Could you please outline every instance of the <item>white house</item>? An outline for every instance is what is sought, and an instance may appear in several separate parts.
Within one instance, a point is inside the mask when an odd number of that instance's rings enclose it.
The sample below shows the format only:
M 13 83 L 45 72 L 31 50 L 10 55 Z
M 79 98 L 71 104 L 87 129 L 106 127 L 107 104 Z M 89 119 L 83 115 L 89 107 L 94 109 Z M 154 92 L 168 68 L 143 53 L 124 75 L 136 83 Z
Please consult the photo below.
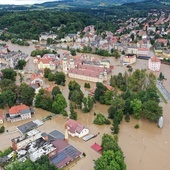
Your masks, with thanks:
M 160 71 L 161 62 L 160 59 L 154 56 L 155 57 L 151 57 L 148 61 L 148 68 L 153 71 Z
M 86 135 L 89 134 L 89 129 L 86 128 L 82 125 L 76 121 L 71 119 L 70 119 L 66 122 L 66 126 L 68 130 L 68 134 L 72 136 L 72 137 L 76 137 L 76 136 L 80 138 L 81 138 Z

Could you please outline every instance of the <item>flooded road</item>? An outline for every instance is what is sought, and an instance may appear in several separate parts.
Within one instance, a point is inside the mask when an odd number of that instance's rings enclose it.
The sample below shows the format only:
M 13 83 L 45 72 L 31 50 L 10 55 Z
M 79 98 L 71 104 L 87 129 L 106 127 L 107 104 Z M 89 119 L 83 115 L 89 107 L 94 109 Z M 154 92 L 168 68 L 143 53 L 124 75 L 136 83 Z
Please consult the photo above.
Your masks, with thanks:
M 136 120 L 132 118 L 129 123 L 123 121 L 120 126 L 119 140 L 119 144 L 121 148 L 124 153 L 127 166 L 127 170 L 170 170 L 170 108 L 170 104 L 160 103 L 163 107 L 164 127 L 160 130 L 155 123 L 152 123 L 147 120 Z M 112 125 L 107 125 L 101 126 L 92 124 L 95 117 L 93 112 L 100 112 L 107 116 L 107 112 L 108 106 L 104 105 L 101 105 L 97 103 L 93 109 L 90 113 L 82 113 L 78 110 L 76 110 L 78 113 L 78 121 L 84 125 L 89 129 L 91 134 L 95 134 L 100 133 L 97 137 L 87 142 L 82 141 L 81 139 L 75 138 L 69 136 L 69 143 L 71 144 L 81 151 L 86 153 L 86 157 L 82 158 L 76 163 L 72 164 L 68 167 L 66 169 L 70 168 L 72 170 L 92 170 L 94 166 L 94 161 L 101 156 L 89 147 L 95 143 L 101 144 L 101 139 L 103 134 L 106 133 L 111 134 L 110 127 Z M 11 145 L 11 139 L 19 135 L 19 133 L 15 131 L 17 126 L 22 124 L 31 120 L 39 119 L 41 120 L 45 117 L 51 113 L 40 109 L 35 109 L 36 113 L 31 119 L 24 121 L 13 123 L 5 122 L 5 126 L 9 131 L 9 133 L 1 134 L 0 137 L 0 150 L 1 150 Z M 55 116 L 52 120 L 46 121 L 43 126 L 38 128 L 43 132 L 50 132 L 55 129 L 56 129 L 64 133 L 64 123 L 66 122 L 66 118 L 65 118 L 60 115 Z M 119 59 L 108 58 L 111 62 L 111 64 L 115 65 L 112 74 L 118 74 L 119 72 L 123 73 L 128 70 L 126 66 L 120 66 Z M 164 80 L 163 84 L 170 92 L 170 76 L 169 78 L 170 70 L 170 66 L 166 65 L 161 65 L 161 71 L 164 75 L 167 80 Z M 134 70 L 138 68 L 147 69 L 147 60 L 137 60 L 137 62 L 132 66 Z M 60 86 L 66 99 L 68 98 L 68 84 L 71 79 L 67 77 L 66 86 Z M 87 95 L 89 90 L 84 90 L 84 81 L 76 80 L 82 87 L 82 91 Z M 31 61 L 27 67 L 33 69 L 37 69 Z M 139 124 L 140 128 L 135 130 L 134 125 Z M 30 47 L 23 47 L 28 49 L 28 53 L 31 52 Z M 155 75 L 159 77 L 159 72 L 156 72 Z M 93 88 L 95 85 L 95 83 L 90 83 Z

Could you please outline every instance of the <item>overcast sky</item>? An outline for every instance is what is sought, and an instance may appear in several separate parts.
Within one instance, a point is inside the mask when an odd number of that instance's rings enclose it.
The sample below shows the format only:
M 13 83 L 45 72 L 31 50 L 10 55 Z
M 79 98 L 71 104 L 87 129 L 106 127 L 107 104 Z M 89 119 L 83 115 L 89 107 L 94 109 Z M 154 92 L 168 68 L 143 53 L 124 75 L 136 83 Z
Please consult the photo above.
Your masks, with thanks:
M 13 4 L 17 5 L 24 4 L 30 4 L 41 3 L 45 2 L 49 1 L 47 2 L 54 1 L 56 0 L 0 0 L 0 4 Z

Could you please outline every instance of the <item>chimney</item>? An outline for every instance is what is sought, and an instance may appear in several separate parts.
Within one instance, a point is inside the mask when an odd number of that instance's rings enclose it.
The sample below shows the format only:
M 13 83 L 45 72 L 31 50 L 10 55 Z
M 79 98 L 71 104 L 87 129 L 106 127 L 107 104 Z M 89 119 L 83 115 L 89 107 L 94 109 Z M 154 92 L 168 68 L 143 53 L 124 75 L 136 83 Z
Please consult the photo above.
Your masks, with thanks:
M 66 123 L 65 126 L 65 139 L 64 139 L 67 143 L 68 141 L 68 131 Z

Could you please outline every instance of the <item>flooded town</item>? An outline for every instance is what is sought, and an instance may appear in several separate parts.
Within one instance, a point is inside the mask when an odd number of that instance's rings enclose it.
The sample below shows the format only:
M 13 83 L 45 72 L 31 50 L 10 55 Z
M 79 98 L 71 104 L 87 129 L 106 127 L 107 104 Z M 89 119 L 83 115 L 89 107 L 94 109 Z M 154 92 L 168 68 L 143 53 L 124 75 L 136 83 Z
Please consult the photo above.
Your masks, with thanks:
M 170 141 L 170 116 L 169 109 L 170 111 L 170 106 L 169 102 L 165 103 L 163 101 L 160 103 L 163 108 L 163 112 L 164 122 L 163 128 L 158 128 L 157 124 L 144 119 L 136 120 L 132 116 L 130 122 L 123 121 L 120 126 L 120 132 L 118 136 L 118 142 L 124 154 L 128 170 L 144 170 L 148 169 L 161 170 L 170 170 L 170 149 L 169 145 Z M 107 111 L 109 107 L 108 105 L 103 105 L 96 103 L 93 109 L 88 113 L 83 113 L 77 109 L 78 115 L 78 121 L 87 128 L 88 128 L 91 134 L 96 134 L 96 137 L 86 142 L 81 139 L 77 137 L 73 137 L 69 135 L 68 140 L 70 144 L 77 148 L 81 152 L 86 154 L 86 156 L 75 161 L 65 167 L 65 169 L 82 170 L 92 170 L 94 166 L 94 161 L 100 157 L 101 155 L 92 149 L 91 146 L 95 143 L 101 144 L 102 139 L 102 135 L 105 133 L 112 134 L 110 129 L 111 125 L 97 125 L 93 124 L 94 117 L 94 112 L 102 112 L 107 118 L 108 114 Z M 42 120 L 51 114 L 50 112 L 37 108 L 34 108 L 35 112 L 31 119 L 15 122 L 10 122 L 4 121 L 6 132 L 0 135 L 0 151 L 11 146 L 11 139 L 18 137 L 20 134 L 17 127 L 25 123 L 35 120 Z M 64 134 L 65 134 L 65 123 L 68 118 L 61 115 L 56 115 L 50 120 L 45 121 L 41 126 L 36 129 L 42 132 L 49 133 L 54 130 L 57 130 Z M 117 75 L 119 72 L 124 73 L 128 68 L 120 63 L 120 59 L 116 59 L 111 57 L 106 57 L 114 67 L 112 71 L 112 75 Z M 10 50 L 19 50 L 29 55 L 35 49 L 35 45 L 33 43 L 28 47 L 20 46 L 12 44 L 9 42 L 5 42 Z M 161 64 L 160 72 L 162 72 L 166 79 L 163 83 L 164 87 L 170 92 L 170 80 L 169 76 L 170 70 L 170 66 L 168 65 Z M 137 62 L 132 65 L 133 69 L 148 69 L 148 60 L 137 59 Z M 37 65 L 33 63 L 33 59 L 31 56 L 24 70 L 26 71 L 30 70 L 32 73 L 38 70 Z M 60 86 L 63 94 L 68 102 L 68 84 L 73 78 L 67 77 L 65 86 Z M 89 90 L 84 88 L 84 81 L 76 79 L 77 82 L 81 85 L 83 93 L 86 95 L 88 95 Z M 57 53 L 61 55 L 68 51 L 59 49 L 58 48 Z M 44 86 L 48 87 L 54 84 L 45 80 Z M 92 57 L 101 58 L 101 56 L 91 54 L 87 54 Z M 28 78 L 29 74 L 24 74 L 24 82 Z M 139 124 L 140 128 L 135 130 L 134 126 L 135 124 Z M 3 109 L 3 114 L 7 113 L 9 108 Z M 91 87 L 95 87 L 95 83 L 90 82 Z M 158 78 L 159 72 L 153 72 Z M 78 53 L 77 55 L 82 55 Z

